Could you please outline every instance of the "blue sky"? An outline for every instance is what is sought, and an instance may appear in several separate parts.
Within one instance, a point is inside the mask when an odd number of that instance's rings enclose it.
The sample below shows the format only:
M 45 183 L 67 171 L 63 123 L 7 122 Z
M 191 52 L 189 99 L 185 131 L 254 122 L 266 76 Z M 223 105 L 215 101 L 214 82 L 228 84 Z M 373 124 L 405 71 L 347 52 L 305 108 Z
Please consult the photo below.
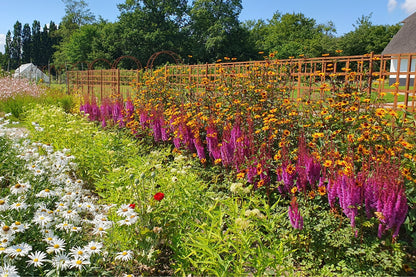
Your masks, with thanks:
M 332 20 L 339 36 L 350 31 L 354 30 L 353 24 L 363 15 L 367 16 L 372 13 L 371 21 L 376 25 L 392 25 L 400 22 L 412 13 L 416 11 L 416 0 L 348 0 L 344 1 L 340 0 L 242 0 L 243 9 L 240 15 L 240 20 L 243 21 L 251 19 L 270 19 L 276 11 L 283 13 L 303 13 L 306 17 L 313 18 L 319 23 L 326 23 Z M 17 20 L 23 24 L 29 23 L 31 26 L 34 20 L 40 21 L 41 27 L 53 20 L 57 25 L 65 14 L 65 6 L 61 0 L 0 0 L 0 51 L 4 52 L 5 33 L 9 30 L 13 31 L 13 26 Z M 86 0 L 92 13 L 105 19 L 111 22 L 116 21 L 119 14 L 117 4 L 125 2 L 123 0 Z

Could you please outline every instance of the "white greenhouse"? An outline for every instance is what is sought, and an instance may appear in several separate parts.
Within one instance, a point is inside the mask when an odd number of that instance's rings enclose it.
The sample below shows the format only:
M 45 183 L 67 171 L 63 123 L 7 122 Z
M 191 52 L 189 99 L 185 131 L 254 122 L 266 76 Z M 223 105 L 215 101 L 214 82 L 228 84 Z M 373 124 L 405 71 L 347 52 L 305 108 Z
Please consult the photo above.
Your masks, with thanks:
M 49 77 L 44 73 L 35 65 L 32 63 L 22 64 L 19 68 L 16 69 L 14 75 L 13 73 L 13 77 L 18 78 L 26 78 L 32 81 L 36 81 L 37 83 L 41 78 L 44 82 L 49 83 Z

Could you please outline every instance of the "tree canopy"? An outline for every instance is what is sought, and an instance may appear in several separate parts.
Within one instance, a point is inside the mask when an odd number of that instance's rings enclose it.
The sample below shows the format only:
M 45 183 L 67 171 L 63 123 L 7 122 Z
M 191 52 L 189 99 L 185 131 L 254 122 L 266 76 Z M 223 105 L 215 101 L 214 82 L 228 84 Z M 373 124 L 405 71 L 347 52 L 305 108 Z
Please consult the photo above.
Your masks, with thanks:
M 6 36 L 5 54 L 1 56 L 0 64 L 5 68 L 13 69 L 29 61 L 41 66 L 53 63 L 59 65 L 103 58 L 113 61 L 123 55 L 135 56 L 144 65 L 153 53 L 164 50 L 174 51 L 182 57 L 185 62 L 196 63 L 212 62 L 225 57 L 234 58 L 241 61 L 259 59 L 259 50 L 266 53 L 275 52 L 278 58 L 298 57 L 300 55 L 307 57 L 315 57 L 327 53 L 333 53 L 338 49 L 342 49 L 346 55 L 357 55 L 371 52 L 380 53 L 399 29 L 401 25 L 372 25 L 371 14 L 357 19 L 354 30 L 342 36 L 336 36 L 336 30 L 333 22 L 321 23 L 300 13 L 283 13 L 276 11 L 271 19 L 240 22 L 239 17 L 242 10 L 242 0 L 168 0 L 164 1 L 150 0 L 127 0 L 118 5 L 119 13 L 117 22 L 109 22 L 102 19 L 96 20 L 85 0 L 62 0 L 65 4 L 65 15 L 57 26 L 53 21 L 43 27 L 37 19 L 31 24 L 17 22 Z M 159 62 L 173 61 L 168 57 L 160 57 Z M 122 66 L 128 68 L 135 64 L 123 61 Z

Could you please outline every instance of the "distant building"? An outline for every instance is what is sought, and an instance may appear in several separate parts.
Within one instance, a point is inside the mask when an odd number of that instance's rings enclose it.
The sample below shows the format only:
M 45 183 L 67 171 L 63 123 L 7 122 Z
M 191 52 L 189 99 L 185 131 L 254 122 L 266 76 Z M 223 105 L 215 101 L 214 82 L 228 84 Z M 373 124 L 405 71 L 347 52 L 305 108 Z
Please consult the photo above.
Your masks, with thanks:
M 410 70 L 409 72 L 413 72 L 413 75 L 409 75 L 410 79 L 410 86 L 414 85 L 415 70 L 416 62 L 416 12 L 402 21 L 403 25 L 393 38 L 391 40 L 382 52 L 382 55 L 391 55 L 392 57 L 390 67 L 390 73 L 404 72 L 408 72 L 409 67 L 409 61 L 410 63 Z M 403 74 L 399 74 L 399 81 L 401 86 L 407 85 L 406 84 L 407 75 Z M 396 82 L 397 78 L 397 74 L 391 74 L 389 80 L 390 85 Z M 413 53 L 415 55 L 409 55 L 409 53 Z
M 32 81 L 36 81 L 37 83 L 41 78 L 44 82 L 49 83 L 49 77 L 44 73 L 35 65 L 32 63 L 22 64 L 19 68 L 16 69 L 14 75 L 13 73 L 13 77 L 18 78 L 26 78 Z

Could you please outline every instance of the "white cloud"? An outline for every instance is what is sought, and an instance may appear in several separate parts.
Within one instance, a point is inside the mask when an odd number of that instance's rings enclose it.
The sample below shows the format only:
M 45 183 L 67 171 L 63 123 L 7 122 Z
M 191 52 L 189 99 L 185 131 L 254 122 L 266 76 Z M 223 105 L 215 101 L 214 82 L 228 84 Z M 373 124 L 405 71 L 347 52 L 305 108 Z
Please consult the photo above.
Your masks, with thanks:
M 5 34 L 0 34 L 0 52 L 4 53 L 5 52 L 5 48 L 4 50 L 5 46 L 6 36 Z
M 388 11 L 391 12 L 395 9 L 398 3 L 397 0 L 389 0 L 388 3 L 387 8 L 388 6 Z
M 407 14 L 410 14 L 416 11 L 416 0 L 405 0 L 403 4 L 402 3 L 401 7 Z

